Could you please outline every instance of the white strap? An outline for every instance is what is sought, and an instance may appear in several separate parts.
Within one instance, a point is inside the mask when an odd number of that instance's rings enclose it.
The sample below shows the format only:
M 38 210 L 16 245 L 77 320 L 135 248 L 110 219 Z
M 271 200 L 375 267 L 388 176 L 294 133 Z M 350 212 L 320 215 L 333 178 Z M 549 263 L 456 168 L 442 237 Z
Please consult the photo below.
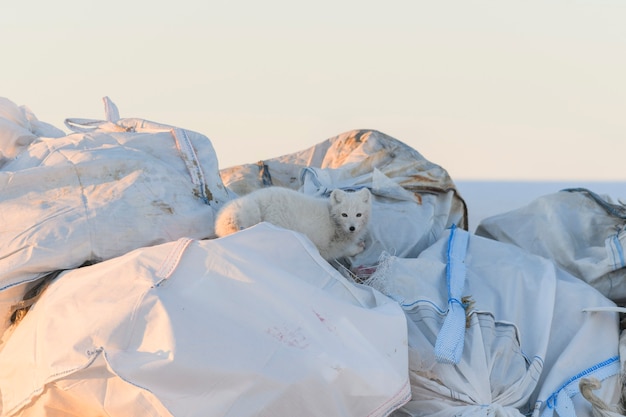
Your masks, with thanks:
M 192 183 L 196 186 L 196 195 L 202 199 L 208 205 L 213 199 L 213 197 L 206 182 L 199 160 L 189 137 L 184 129 L 175 128 L 171 131 L 182 158 L 186 165 L 191 178 Z
M 115 123 L 120 120 L 119 112 L 117 106 L 112 102 L 108 96 L 104 96 L 103 100 L 105 107 L 105 116 L 106 120 L 110 122 Z
M 125 131 L 126 129 L 120 126 L 116 126 L 116 122 L 120 120 L 119 112 L 117 106 L 111 101 L 109 97 L 105 96 L 103 99 L 105 110 L 105 120 L 77 118 L 71 118 L 65 119 L 64 123 L 67 128 L 74 132 L 89 132 L 107 125 L 107 130 L 116 131 Z
M 584 312 L 609 312 L 626 313 L 626 308 L 622 307 L 614 306 L 604 306 L 602 307 L 593 307 L 585 308 L 581 311 Z

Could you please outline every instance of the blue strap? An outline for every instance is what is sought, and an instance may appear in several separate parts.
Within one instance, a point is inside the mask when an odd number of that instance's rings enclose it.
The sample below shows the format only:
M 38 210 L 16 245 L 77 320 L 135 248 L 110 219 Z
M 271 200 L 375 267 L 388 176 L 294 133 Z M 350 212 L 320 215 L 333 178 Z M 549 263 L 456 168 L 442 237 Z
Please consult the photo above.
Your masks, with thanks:
M 549 417 L 553 416 L 555 412 L 561 417 L 576 417 L 576 413 L 571 398 L 580 393 L 579 387 L 580 379 L 590 377 L 594 377 L 601 381 L 618 374 L 620 371 L 620 365 L 619 356 L 615 356 L 603 362 L 597 364 L 583 371 L 571 378 L 556 391 L 545 401 L 546 405 L 540 417 Z
M 449 364 L 458 364 L 462 356 L 464 345 L 466 318 L 465 305 L 461 302 L 462 293 L 464 289 L 466 276 L 465 260 L 469 238 L 469 233 L 453 225 L 449 236 L 448 245 L 446 271 L 446 279 L 448 294 L 448 312 L 438 336 L 435 345 L 435 355 L 438 362 Z

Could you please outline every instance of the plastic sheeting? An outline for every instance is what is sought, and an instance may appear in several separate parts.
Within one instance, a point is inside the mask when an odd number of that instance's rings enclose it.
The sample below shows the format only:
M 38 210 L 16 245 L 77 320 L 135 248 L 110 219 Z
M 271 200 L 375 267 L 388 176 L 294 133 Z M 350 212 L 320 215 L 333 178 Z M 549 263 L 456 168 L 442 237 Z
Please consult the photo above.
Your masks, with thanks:
M 65 273 L 52 283 L 15 331 L 0 354 L 0 393 L 5 416 L 147 416 L 322 416 L 385 416 L 409 400 L 406 320 L 398 304 L 369 287 L 351 284 L 329 265 L 304 236 L 264 223 L 228 237 L 210 241 L 194 241 L 187 239 L 134 251 L 121 257 Z
M 88 261 L 99 261 L 121 255 L 140 247 L 162 243 L 183 237 L 202 238 L 212 235 L 215 210 L 229 197 L 219 177 L 217 158 L 210 141 L 201 134 L 139 119 L 120 119 L 113 103 L 106 99 L 107 121 L 69 120 L 67 124 L 80 132 L 57 138 L 38 138 L 0 169 L 0 270 L 0 336 L 9 326 L 12 305 L 21 300 L 28 289 L 44 275 L 52 271 L 77 267 Z
M 578 384 L 583 377 L 597 377 L 604 385 L 596 394 L 608 404 L 618 403 L 621 386 L 619 378 L 620 366 L 618 347 L 619 330 L 617 313 L 602 309 L 615 307 L 614 303 L 585 283 L 556 267 L 551 262 L 510 245 L 471 235 L 459 229 L 453 229 L 415 259 L 386 258 L 370 280 L 370 284 L 397 300 L 405 310 L 409 325 L 409 363 L 412 398 L 395 416 L 519 416 L 523 415 L 573 417 L 591 416 L 591 405 L 579 393 Z
M 476 230 L 476 234 L 500 241 L 514 244 L 530 252 L 552 260 L 562 268 L 593 286 L 609 298 L 620 303 L 626 302 L 626 206 L 617 203 L 608 195 L 601 196 L 584 189 L 568 190 L 543 196 L 516 210 L 488 218 L 483 220 Z

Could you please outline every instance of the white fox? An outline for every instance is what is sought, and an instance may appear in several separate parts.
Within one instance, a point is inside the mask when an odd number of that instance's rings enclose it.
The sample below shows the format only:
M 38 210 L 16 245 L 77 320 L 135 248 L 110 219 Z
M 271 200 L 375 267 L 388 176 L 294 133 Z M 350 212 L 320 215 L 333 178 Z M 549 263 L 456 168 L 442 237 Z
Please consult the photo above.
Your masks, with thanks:
M 328 261 L 347 256 L 353 256 L 362 252 L 365 247 L 364 239 L 371 210 L 371 194 L 366 188 L 353 192 L 348 192 L 338 189 L 333 190 L 328 199 L 312 197 L 290 189 L 275 186 L 257 190 L 227 203 L 217 214 L 215 225 L 216 236 L 221 237 L 252 226 L 263 221 L 305 234 L 317 247 L 322 257 Z

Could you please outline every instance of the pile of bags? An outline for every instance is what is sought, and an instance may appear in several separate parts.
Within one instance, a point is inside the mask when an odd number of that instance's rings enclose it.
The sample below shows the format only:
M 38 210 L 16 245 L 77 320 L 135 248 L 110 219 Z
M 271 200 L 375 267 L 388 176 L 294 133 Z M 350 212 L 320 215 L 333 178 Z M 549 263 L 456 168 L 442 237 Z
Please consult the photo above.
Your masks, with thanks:
M 1 126 L 9 126 L 1 134 L 2 142 L 11 145 L 3 155 L 15 155 L 0 166 L 0 242 L 0 334 L 9 328 L 13 305 L 17 303 L 51 271 L 72 269 L 87 263 L 98 262 L 116 257 L 138 248 L 176 240 L 181 237 L 204 238 L 212 234 L 215 209 L 230 198 L 219 177 L 217 158 L 211 143 L 205 136 L 178 128 L 137 119 L 120 119 L 113 103 L 105 98 L 107 121 L 70 120 L 66 123 L 77 131 L 66 136 L 53 131 L 54 137 L 46 137 L 32 114 L 21 109 L 4 101 L 1 113 L 15 116 L 3 120 Z
M 253 164 L 221 169 L 209 138 L 188 130 L 139 119 L 122 119 L 114 103 L 105 97 L 105 120 L 67 119 L 71 135 L 37 120 L 32 112 L 5 99 L 0 102 L 0 356 L 0 414 L 4 416 L 109 415 L 210 416 L 379 416 L 528 415 L 591 416 L 593 412 L 618 412 L 624 355 L 620 355 L 618 303 L 626 296 L 624 250 L 626 238 L 623 206 L 589 191 L 560 192 L 526 208 L 485 220 L 473 235 L 467 232 L 467 207 L 446 171 L 403 143 L 378 131 L 356 130 L 339 135 L 302 151 Z M 306 236 L 265 223 L 216 240 L 213 225 L 217 211 L 227 201 L 266 186 L 282 186 L 324 199 L 332 189 L 370 188 L 374 199 L 365 252 L 327 263 Z M 598 383 L 599 390 L 581 393 L 580 383 Z

